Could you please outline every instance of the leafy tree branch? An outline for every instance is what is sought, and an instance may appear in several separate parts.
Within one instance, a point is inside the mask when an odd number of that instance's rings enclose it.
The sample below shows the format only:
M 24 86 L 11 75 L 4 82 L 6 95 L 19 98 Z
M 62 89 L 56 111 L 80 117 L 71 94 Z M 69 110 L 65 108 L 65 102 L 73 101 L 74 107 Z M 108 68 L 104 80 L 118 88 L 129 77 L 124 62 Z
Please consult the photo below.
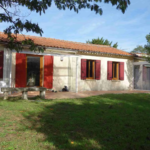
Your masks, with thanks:
M 12 8 L 16 8 L 20 6 L 26 7 L 26 9 L 32 12 L 34 11 L 40 15 L 43 13 L 45 13 L 48 8 L 49 10 L 52 4 L 52 0 L 0 0 L 0 8 L 5 12 L 2 14 L 0 14 L 0 21 L 3 22 L 10 24 L 4 31 L 5 34 L 7 34 L 8 46 L 8 48 L 18 50 L 16 51 L 21 51 L 23 48 L 25 44 L 30 45 L 30 50 L 37 50 L 42 51 L 45 49 L 35 45 L 33 40 L 31 39 L 26 39 L 22 41 L 18 41 L 17 38 L 17 34 L 20 34 L 24 32 L 22 31 L 33 32 L 42 36 L 43 31 L 39 26 L 37 23 L 33 23 L 30 21 L 26 19 L 24 22 L 21 18 L 20 12 L 16 11 L 13 12 L 8 9 Z M 130 3 L 130 0 L 103 0 L 105 1 L 99 0 L 54 0 L 54 4 L 57 8 L 61 10 L 65 10 L 67 9 L 75 11 L 77 13 L 82 9 L 87 9 L 91 11 L 93 11 L 97 14 L 102 15 L 103 11 L 101 7 L 100 6 L 101 2 L 107 3 L 111 3 L 112 5 L 116 5 L 116 8 L 122 11 L 124 14 L 127 8 Z M 117 47 L 117 42 L 116 45 Z
M 112 41 L 109 41 L 108 39 L 104 39 L 102 36 L 102 38 L 92 39 L 90 42 L 89 40 L 85 42 L 91 44 L 104 45 L 108 45 L 112 47 L 117 48 L 118 47 L 118 43 L 116 43 L 112 45 Z

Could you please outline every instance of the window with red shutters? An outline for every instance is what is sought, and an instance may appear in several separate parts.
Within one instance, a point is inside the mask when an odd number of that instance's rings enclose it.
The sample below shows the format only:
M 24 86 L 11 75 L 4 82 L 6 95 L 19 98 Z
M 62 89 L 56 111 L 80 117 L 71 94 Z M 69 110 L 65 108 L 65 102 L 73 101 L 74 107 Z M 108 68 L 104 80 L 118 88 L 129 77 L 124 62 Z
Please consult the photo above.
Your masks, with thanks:
M 100 69 L 101 65 L 101 61 L 99 60 L 91 60 L 81 59 L 81 79 L 84 80 L 89 79 L 93 79 L 100 80 L 100 75 L 101 71 L 100 73 L 101 67 Z
M 2 51 L 0 51 L 0 78 L 3 78 L 3 62 L 4 52 Z
M 124 80 L 124 62 L 116 62 L 108 61 L 107 64 L 107 80 Z

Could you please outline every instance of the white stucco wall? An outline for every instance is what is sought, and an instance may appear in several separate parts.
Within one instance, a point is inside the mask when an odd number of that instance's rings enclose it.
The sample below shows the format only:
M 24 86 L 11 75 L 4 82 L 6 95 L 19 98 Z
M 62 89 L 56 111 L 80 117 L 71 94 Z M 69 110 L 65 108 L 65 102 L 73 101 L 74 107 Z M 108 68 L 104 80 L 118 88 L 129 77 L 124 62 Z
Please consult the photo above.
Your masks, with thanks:
M 15 87 L 15 77 L 16 73 L 15 75 L 16 71 L 16 53 L 14 52 L 12 52 L 12 58 L 11 71 L 11 87 Z
M 99 91 L 118 90 L 132 90 L 133 88 L 133 60 L 126 59 L 122 58 L 102 57 L 90 56 L 86 56 L 82 55 L 84 56 L 79 56 L 78 73 L 78 91 Z M 62 62 L 60 59 L 60 57 L 58 57 L 54 56 L 54 80 L 53 84 L 54 86 L 57 90 L 61 90 L 62 89 L 64 85 L 68 86 L 71 91 L 75 92 L 76 90 L 76 58 L 74 57 L 69 57 L 71 58 L 65 57 L 64 57 Z M 88 59 L 97 60 L 101 60 L 101 79 L 99 80 L 81 80 L 81 59 Z M 113 61 L 120 62 L 124 62 L 124 68 L 125 72 L 124 75 L 124 79 L 122 82 L 121 80 L 115 81 L 111 80 L 107 80 L 107 61 Z
M 0 78 L 0 94 L 1 92 L 1 87 L 4 87 L 5 85 L 4 80 L 3 82 L 3 78 Z M 0 45 L 0 51 L 3 51 L 4 48 Z
M 3 66 L 3 77 L 4 78 L 0 79 L 0 93 L 2 93 L 1 90 L 2 87 L 10 87 L 11 85 L 11 65 L 12 55 L 11 51 L 8 50 L 1 46 L 0 47 L 0 51 L 4 51 Z
M 76 71 L 76 58 L 74 57 L 62 57 L 63 60 L 61 62 L 61 57 L 59 56 L 54 56 L 53 75 L 53 87 L 58 90 L 62 90 L 63 87 L 66 86 L 70 89 L 68 90 L 75 91 L 75 85 L 76 73 L 75 75 Z
M 125 58 L 117 58 L 109 57 L 81 55 L 78 58 L 78 72 L 77 76 L 78 86 L 78 91 L 98 91 L 117 90 L 132 90 L 133 86 L 133 60 L 132 60 Z M 76 90 L 76 67 L 77 61 L 76 57 L 71 57 L 65 56 L 63 57 L 63 61 L 61 61 L 61 56 L 54 56 L 53 75 L 53 86 L 57 91 L 62 90 L 63 87 L 66 86 L 68 87 L 70 91 L 75 92 Z M 88 59 L 97 60 L 101 60 L 101 79 L 99 80 L 81 80 L 81 59 Z M 120 62 L 124 62 L 124 67 L 125 71 L 124 76 L 124 80 L 122 81 L 115 81 L 107 80 L 107 61 L 113 61 Z M 11 67 L 12 71 L 11 76 L 11 86 L 14 87 L 15 85 L 15 61 L 16 57 L 14 52 L 12 55 L 12 63 Z
M 83 57 L 79 58 L 79 62 L 78 71 L 79 69 L 78 78 L 78 90 L 81 91 L 98 91 L 119 90 L 132 90 L 133 86 L 133 60 L 126 59 L 120 58 L 104 57 L 86 56 L 81 56 Z M 81 80 L 81 59 L 88 59 L 97 60 L 101 60 L 101 79 L 99 80 Z M 107 61 L 124 62 L 124 71 L 125 69 L 124 75 L 124 79 L 123 81 L 119 80 L 117 81 L 111 80 L 107 80 Z
M 57 91 L 62 90 L 63 87 L 66 86 L 72 91 L 75 92 L 75 81 L 76 75 L 75 77 L 76 65 L 76 58 L 74 57 L 65 57 L 64 55 L 62 62 L 60 58 L 60 56 L 54 56 L 53 71 L 53 86 Z M 15 73 L 16 65 L 15 67 L 16 63 L 16 54 L 14 51 L 12 54 L 11 75 L 11 87 L 15 87 Z M 44 72 L 43 73 L 44 75 Z
M 69 59 L 65 57 L 63 57 L 63 61 L 60 60 L 60 57 L 55 56 L 54 59 L 53 70 L 54 68 L 53 73 L 53 87 L 57 89 L 58 90 L 62 89 L 64 86 L 64 85 L 68 86 L 69 80 L 68 82 L 69 76 L 69 69 L 70 71 L 69 63 Z

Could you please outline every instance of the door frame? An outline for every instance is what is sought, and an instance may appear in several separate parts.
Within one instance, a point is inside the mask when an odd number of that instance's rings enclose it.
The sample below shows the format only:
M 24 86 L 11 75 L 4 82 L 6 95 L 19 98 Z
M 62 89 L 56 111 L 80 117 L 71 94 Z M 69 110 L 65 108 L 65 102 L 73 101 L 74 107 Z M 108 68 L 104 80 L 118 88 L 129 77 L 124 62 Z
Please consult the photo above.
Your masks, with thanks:
M 43 78 L 44 72 L 43 74 L 44 70 L 44 65 L 43 67 L 44 61 L 43 63 L 44 59 L 43 55 L 36 55 L 30 54 L 26 54 L 26 75 L 27 73 L 27 57 L 29 56 L 36 57 L 40 57 L 40 86 L 38 87 L 42 87 L 43 85 Z

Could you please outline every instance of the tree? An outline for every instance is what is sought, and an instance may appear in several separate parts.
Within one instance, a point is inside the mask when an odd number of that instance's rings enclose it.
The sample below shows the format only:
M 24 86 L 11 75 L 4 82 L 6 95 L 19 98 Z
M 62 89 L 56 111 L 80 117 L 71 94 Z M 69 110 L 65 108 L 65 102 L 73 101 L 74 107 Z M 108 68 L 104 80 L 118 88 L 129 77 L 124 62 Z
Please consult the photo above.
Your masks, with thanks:
M 117 48 L 118 47 L 118 43 L 116 43 L 112 45 L 112 41 L 106 40 L 108 39 L 103 39 L 103 36 L 102 38 L 92 39 L 90 42 L 89 40 L 85 42 L 91 44 L 104 45 L 108 45 L 112 47 Z
M 141 45 L 139 45 L 135 48 L 133 48 L 135 49 L 130 52 L 132 53 L 147 53 L 147 51 L 145 47 Z
M 17 34 L 22 33 L 25 29 L 28 33 L 30 31 L 41 35 L 42 36 L 43 31 L 39 26 L 39 25 L 28 20 L 24 21 L 22 21 L 20 14 L 18 11 L 10 11 L 9 8 L 18 8 L 16 7 L 21 6 L 25 7 L 32 12 L 33 11 L 34 11 L 39 14 L 45 13 L 45 11 L 51 7 L 52 1 L 53 0 L 0 0 L 0 8 L 5 12 L 2 14 L 0 14 L 0 21 L 2 22 L 6 22 L 10 24 L 4 31 L 5 34 L 7 34 L 8 44 L 8 48 L 12 49 L 16 49 L 18 51 L 22 50 L 24 45 L 30 45 L 30 50 L 43 50 L 43 48 L 41 47 L 37 47 L 31 39 L 26 39 L 21 42 L 17 42 Z M 102 9 L 100 6 L 100 2 L 101 4 L 102 0 L 54 0 L 54 3 L 57 8 L 61 10 L 65 10 L 66 8 L 72 10 L 73 10 L 78 13 L 79 10 L 82 9 L 86 8 L 98 14 L 102 15 Z M 125 11 L 130 3 L 130 0 L 104 0 L 104 3 L 110 3 L 117 6 L 115 7 L 123 12 L 121 13 L 125 13 Z
M 145 48 L 148 54 L 150 54 L 150 33 L 147 35 L 146 34 L 147 45 L 146 43 Z
M 150 62 L 150 33 L 147 35 L 146 36 L 147 44 L 143 46 L 141 45 L 137 46 L 133 51 L 130 52 L 132 53 L 142 53 L 146 54 L 142 56 L 146 59 L 144 60 L 148 60 L 146 61 Z
M 144 53 L 150 55 L 150 33 L 147 35 L 146 36 L 147 44 L 143 46 L 141 45 L 139 45 L 135 48 L 133 48 L 135 49 L 130 52 L 133 53 Z
M 147 35 L 146 36 L 147 44 L 144 46 L 146 50 L 147 55 L 146 59 L 150 64 L 150 33 Z

